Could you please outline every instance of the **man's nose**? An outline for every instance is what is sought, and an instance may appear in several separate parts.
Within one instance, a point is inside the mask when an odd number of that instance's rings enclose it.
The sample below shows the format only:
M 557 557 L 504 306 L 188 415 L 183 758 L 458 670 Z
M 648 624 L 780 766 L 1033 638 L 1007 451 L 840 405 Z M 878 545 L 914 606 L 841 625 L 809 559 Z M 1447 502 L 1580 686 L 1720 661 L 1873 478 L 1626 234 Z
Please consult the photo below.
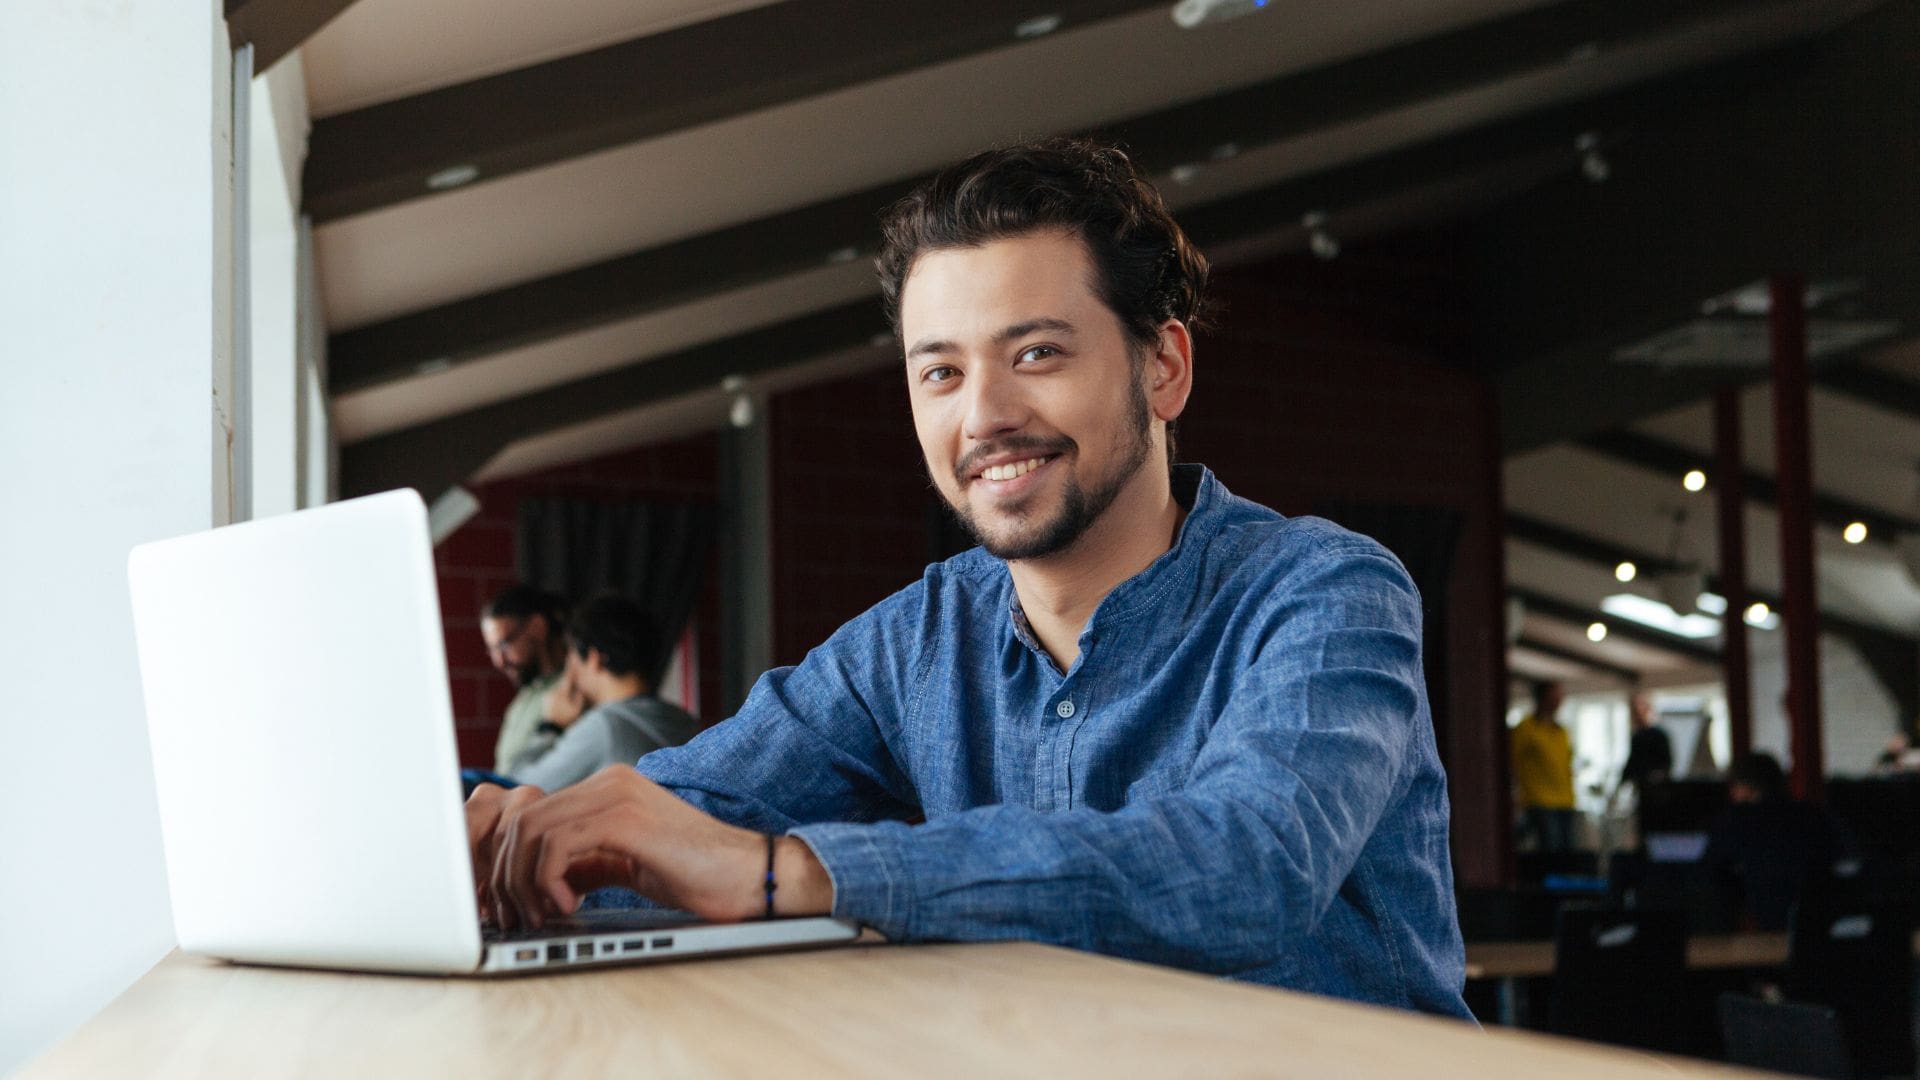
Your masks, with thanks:
M 981 441 L 1016 431 L 1025 425 L 1027 409 L 1018 385 L 1011 373 L 993 370 L 990 365 L 983 365 L 970 376 L 966 389 L 967 399 L 962 433 L 970 440 Z

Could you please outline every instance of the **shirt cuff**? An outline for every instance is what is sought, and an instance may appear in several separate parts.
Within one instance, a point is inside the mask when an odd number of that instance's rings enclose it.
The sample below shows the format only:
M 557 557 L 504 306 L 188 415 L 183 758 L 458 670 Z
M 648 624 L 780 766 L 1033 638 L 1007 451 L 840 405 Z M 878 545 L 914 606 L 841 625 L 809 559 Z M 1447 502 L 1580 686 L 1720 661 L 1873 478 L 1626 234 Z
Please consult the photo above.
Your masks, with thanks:
M 905 827 L 894 823 L 868 824 L 830 823 L 799 827 L 788 832 L 805 842 L 825 868 L 834 887 L 833 916 L 869 924 L 894 942 L 909 939 L 913 905 L 900 844 Z

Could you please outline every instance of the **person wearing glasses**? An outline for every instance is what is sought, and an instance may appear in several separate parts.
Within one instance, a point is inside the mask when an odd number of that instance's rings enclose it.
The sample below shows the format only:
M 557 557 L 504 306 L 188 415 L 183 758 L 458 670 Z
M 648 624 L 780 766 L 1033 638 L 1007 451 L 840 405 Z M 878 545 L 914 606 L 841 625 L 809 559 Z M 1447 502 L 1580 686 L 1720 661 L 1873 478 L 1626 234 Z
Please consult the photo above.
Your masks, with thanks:
M 564 603 L 560 598 L 526 584 L 514 584 L 495 596 L 483 609 L 480 626 L 490 663 L 515 686 L 517 693 L 507 707 L 496 745 L 494 773 L 506 774 L 521 761 L 545 717 L 547 693 L 559 682 L 566 660 Z

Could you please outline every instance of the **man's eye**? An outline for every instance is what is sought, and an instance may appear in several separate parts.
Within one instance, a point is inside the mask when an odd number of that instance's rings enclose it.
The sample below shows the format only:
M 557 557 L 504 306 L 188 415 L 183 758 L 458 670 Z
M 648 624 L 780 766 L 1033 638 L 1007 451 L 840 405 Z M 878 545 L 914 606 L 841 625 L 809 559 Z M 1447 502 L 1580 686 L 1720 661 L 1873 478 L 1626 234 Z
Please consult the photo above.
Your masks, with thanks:
M 1033 362 L 1045 359 L 1057 354 L 1058 350 L 1054 347 L 1049 345 L 1036 345 L 1024 350 L 1018 355 L 1018 359 L 1024 362 Z
M 957 371 L 950 366 L 941 365 L 928 368 L 922 372 L 922 380 L 933 383 L 941 383 L 949 380 L 957 375 Z

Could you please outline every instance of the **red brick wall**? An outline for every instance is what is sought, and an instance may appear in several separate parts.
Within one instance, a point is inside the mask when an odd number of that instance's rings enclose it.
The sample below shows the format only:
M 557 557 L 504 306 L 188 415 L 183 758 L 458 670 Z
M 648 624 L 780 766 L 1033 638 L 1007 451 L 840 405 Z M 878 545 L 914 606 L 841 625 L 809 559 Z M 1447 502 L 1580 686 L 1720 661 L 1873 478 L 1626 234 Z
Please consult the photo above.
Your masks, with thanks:
M 515 580 L 513 538 L 519 502 L 524 498 L 555 497 L 617 501 L 717 502 L 718 496 L 718 438 L 704 435 L 473 487 L 483 509 L 435 550 L 436 563 L 461 764 L 490 768 L 500 720 L 515 691 L 509 681 L 490 666 L 479 632 L 479 611 L 489 599 Z M 707 570 L 703 592 L 695 610 L 701 668 L 700 698 L 704 704 L 719 701 L 719 570 L 717 557 Z
M 772 474 L 774 662 L 794 664 L 847 620 L 918 578 L 929 559 L 927 528 L 930 488 L 913 431 L 903 371 L 889 369 L 786 393 L 772 401 L 770 412 Z

